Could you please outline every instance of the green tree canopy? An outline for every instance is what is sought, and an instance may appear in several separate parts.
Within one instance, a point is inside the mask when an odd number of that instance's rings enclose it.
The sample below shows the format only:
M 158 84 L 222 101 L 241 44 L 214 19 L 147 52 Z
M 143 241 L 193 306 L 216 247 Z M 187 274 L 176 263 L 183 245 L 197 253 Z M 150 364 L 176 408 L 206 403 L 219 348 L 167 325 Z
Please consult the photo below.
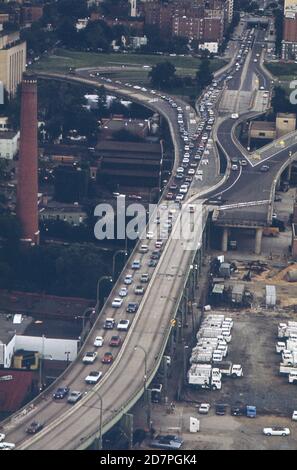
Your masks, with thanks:
M 174 65 L 171 62 L 168 61 L 155 64 L 148 75 L 151 81 L 151 85 L 155 88 L 163 89 L 170 88 L 175 78 L 175 74 L 176 70 Z
M 197 85 L 199 90 L 201 90 L 207 86 L 211 83 L 213 79 L 213 75 L 210 69 L 210 63 L 208 59 L 203 59 L 201 62 L 199 69 L 196 74 L 196 79 Z

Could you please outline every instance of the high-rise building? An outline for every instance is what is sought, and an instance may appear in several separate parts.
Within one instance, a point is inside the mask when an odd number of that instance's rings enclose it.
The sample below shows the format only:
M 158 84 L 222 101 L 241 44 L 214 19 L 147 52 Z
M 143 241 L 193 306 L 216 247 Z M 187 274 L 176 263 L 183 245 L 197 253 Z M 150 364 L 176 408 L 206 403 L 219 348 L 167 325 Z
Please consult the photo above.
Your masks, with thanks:
M 37 79 L 33 76 L 25 75 L 21 85 L 21 116 L 20 139 L 20 145 L 18 169 L 17 202 L 17 216 L 21 225 L 22 235 L 22 241 L 27 244 L 39 244 L 38 211 L 38 165 L 37 118 Z
M 131 10 L 130 8 L 130 16 L 132 17 L 136 17 L 137 15 L 137 0 L 129 0 Z
M 18 86 L 22 79 L 22 75 L 26 68 L 26 42 L 20 40 L 20 35 L 18 31 L 14 33 L 9 33 L 0 35 L 0 80 L 3 84 L 9 95 L 14 95 Z

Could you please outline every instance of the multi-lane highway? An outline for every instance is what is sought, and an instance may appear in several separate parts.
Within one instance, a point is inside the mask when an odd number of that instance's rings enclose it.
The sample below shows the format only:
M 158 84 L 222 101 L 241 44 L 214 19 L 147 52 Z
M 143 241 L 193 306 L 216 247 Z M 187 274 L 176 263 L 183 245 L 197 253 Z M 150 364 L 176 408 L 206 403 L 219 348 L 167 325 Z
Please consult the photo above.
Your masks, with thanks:
M 3 431 L 7 441 L 15 443 L 18 449 L 74 449 L 85 448 L 99 436 L 100 421 L 105 433 L 140 398 L 144 388 L 144 378 L 148 385 L 161 361 L 170 332 L 174 325 L 171 321 L 175 316 L 191 270 L 196 250 L 200 247 L 208 209 L 203 200 L 199 200 L 199 181 L 203 182 L 203 172 L 200 165 L 213 146 L 210 140 L 217 116 L 220 112 L 219 99 L 223 90 L 253 94 L 254 87 L 268 89 L 270 84 L 261 67 L 259 61 L 262 50 L 262 32 L 255 31 L 248 40 L 246 35 L 241 41 L 249 46 L 241 49 L 238 65 L 234 64 L 230 70 L 217 77 L 200 101 L 200 117 L 194 122 L 192 108 L 168 95 L 103 78 L 93 70 L 83 70 L 74 76 L 51 74 L 43 75 L 48 78 L 75 81 L 99 87 L 103 82 L 108 91 L 143 104 L 163 115 L 168 121 L 175 149 L 175 160 L 171 179 L 152 221 L 144 240 L 140 241 L 113 289 L 78 357 L 52 388 L 42 394 L 33 404 L 3 423 Z M 284 149 L 270 159 L 270 171 L 265 173 L 259 172 L 259 166 L 251 162 L 236 141 L 233 127 L 237 122 L 237 117 L 224 119 L 217 129 L 217 138 L 220 146 L 230 159 L 236 157 L 238 161 L 226 177 L 221 187 L 208 192 L 208 197 L 222 196 L 227 203 L 269 199 L 274 176 L 287 157 Z M 179 203 L 184 201 L 196 204 L 190 226 L 195 228 L 195 239 L 190 250 L 186 240 L 176 235 L 180 229 L 179 221 L 182 213 L 190 214 L 189 205 L 182 209 Z M 57 386 L 66 386 L 82 393 L 82 398 L 74 405 L 67 404 L 67 398 L 53 401 L 52 394 Z M 44 425 L 44 429 L 33 437 L 26 434 L 26 428 L 34 419 Z M 102 376 L 97 385 L 90 386 L 85 383 L 85 378 L 92 371 L 102 372 Z M 112 307 L 113 300 L 119 297 L 119 290 L 125 285 L 128 293 L 116 309 Z M 86 352 L 97 352 L 97 356 L 92 365 L 83 364 L 82 359 Z M 106 318 L 112 318 L 116 321 L 113 330 L 105 330 L 104 326 Z M 120 320 L 129 320 L 129 329 L 125 331 L 116 330 Z M 107 351 L 113 354 L 113 364 L 103 364 L 102 359 Z M 112 336 L 120 336 L 121 343 L 118 348 L 109 345 Z M 98 349 L 93 345 L 97 336 L 104 337 L 104 345 Z M 135 313 L 127 313 L 128 303 L 137 303 Z M 134 288 L 139 285 L 144 286 L 144 292 L 138 295 Z M 148 274 L 149 282 L 141 283 L 142 274 Z M 132 277 L 131 284 L 124 284 L 128 274 Z M 169 239 L 158 231 L 169 230 Z M 162 247 L 155 242 L 163 237 Z M 143 244 L 148 246 L 141 250 Z

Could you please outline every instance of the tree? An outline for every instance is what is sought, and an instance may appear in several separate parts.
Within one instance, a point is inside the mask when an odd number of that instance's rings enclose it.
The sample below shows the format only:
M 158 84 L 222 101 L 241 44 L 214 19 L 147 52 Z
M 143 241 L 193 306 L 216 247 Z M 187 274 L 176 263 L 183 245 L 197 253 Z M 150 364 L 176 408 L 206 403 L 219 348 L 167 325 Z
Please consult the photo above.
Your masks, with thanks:
M 295 105 L 291 104 L 289 100 L 286 95 L 286 91 L 281 87 L 278 86 L 274 88 L 274 92 L 271 103 L 275 114 L 279 112 L 295 112 Z
M 152 86 L 156 88 L 163 89 L 170 88 L 175 78 L 175 74 L 176 70 L 174 65 L 171 62 L 168 61 L 155 64 L 152 69 L 148 75 L 150 79 Z
M 205 59 L 204 58 L 201 62 L 199 69 L 196 74 L 196 80 L 198 88 L 198 90 L 201 90 L 207 86 L 212 82 L 213 78 L 213 74 L 210 69 L 210 64 L 209 60 Z
M 273 10 L 273 12 L 275 19 L 276 43 L 275 41 L 276 50 L 276 54 L 280 54 L 282 49 L 283 29 L 283 13 L 281 9 L 277 8 L 278 9 Z
M 103 21 L 95 21 L 89 23 L 85 29 L 81 31 L 80 36 L 81 40 L 85 43 L 86 47 L 90 49 L 95 51 L 100 50 L 108 51 L 111 42 L 113 38 L 113 34 L 111 28 Z

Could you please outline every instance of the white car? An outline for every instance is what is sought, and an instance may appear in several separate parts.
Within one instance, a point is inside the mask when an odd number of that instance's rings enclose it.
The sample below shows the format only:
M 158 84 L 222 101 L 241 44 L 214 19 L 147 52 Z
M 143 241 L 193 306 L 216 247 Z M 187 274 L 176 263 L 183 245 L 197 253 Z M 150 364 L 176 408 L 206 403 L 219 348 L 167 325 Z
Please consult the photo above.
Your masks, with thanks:
M 112 307 L 115 308 L 120 308 L 122 306 L 123 300 L 122 298 L 115 298 L 112 303 Z
M 206 403 L 201 403 L 201 404 L 198 410 L 199 414 L 208 414 L 208 413 L 210 409 L 210 404 Z
M 102 347 L 104 343 L 104 338 L 101 336 L 97 336 L 95 339 L 94 344 L 92 344 L 96 347 Z
M 292 415 L 292 419 L 293 421 L 297 421 L 297 411 L 295 410 L 294 410 Z
M 149 231 L 150 232 L 147 232 L 146 238 L 148 239 L 152 239 L 154 236 L 153 232 Z
M 117 329 L 120 331 L 127 331 L 129 327 L 130 321 L 128 320 L 120 320 L 117 325 Z
M 93 364 L 95 361 L 97 357 L 97 352 L 87 352 L 83 358 L 83 360 L 82 360 L 84 364 Z
M 0 434 L 0 442 L 4 441 L 4 440 L 6 436 L 5 434 L 1 433 Z
M 128 293 L 128 291 L 127 287 L 122 287 L 119 292 L 119 296 L 122 297 L 126 297 Z
M 1 442 L 0 445 L 0 450 L 11 450 L 15 449 L 15 444 L 13 443 L 5 442 Z
M 102 376 L 102 372 L 100 371 L 93 371 L 85 378 L 85 382 L 90 385 L 98 383 L 98 382 Z
M 286 427 L 278 426 L 272 426 L 274 427 L 264 428 L 263 430 L 263 434 L 267 436 L 286 436 L 290 435 L 290 429 Z
M 195 170 L 193 169 L 189 169 L 188 171 L 188 175 L 194 175 L 195 174 Z
M 132 284 L 133 280 L 133 276 L 131 274 L 127 274 L 129 275 L 126 275 L 124 280 L 124 284 L 128 285 Z

